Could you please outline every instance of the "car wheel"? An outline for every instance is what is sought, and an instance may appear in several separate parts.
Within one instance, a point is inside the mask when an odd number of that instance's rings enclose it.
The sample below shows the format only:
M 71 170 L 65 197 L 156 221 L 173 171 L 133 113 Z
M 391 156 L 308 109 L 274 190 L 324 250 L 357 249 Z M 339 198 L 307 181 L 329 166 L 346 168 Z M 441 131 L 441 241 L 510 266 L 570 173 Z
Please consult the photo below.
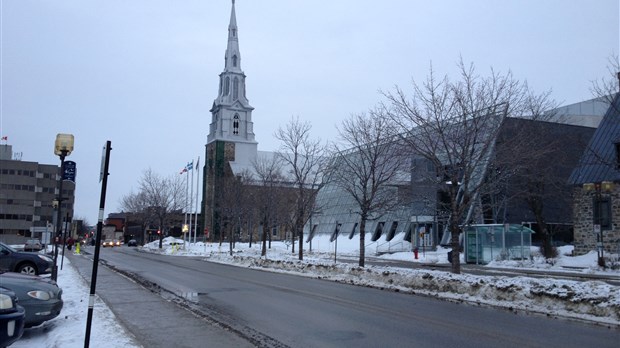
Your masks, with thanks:
M 33 275 L 37 275 L 37 271 L 35 266 L 29 263 L 25 264 L 20 265 L 17 271 L 19 273 Z

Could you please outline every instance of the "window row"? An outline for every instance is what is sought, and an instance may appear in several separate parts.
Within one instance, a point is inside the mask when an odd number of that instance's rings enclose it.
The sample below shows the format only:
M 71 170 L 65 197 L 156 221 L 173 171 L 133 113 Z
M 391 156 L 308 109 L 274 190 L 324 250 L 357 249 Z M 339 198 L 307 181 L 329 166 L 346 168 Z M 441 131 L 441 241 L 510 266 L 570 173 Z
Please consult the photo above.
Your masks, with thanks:
M 5 175 L 17 175 L 22 176 L 35 177 L 36 173 L 36 171 L 28 170 L 5 169 L 2 169 L 2 174 Z
M 35 177 L 47 179 L 51 179 L 56 180 L 56 175 L 58 174 L 52 173 L 43 173 L 31 170 L 6 169 L 2 169 L 1 172 L 2 175 L 13 175 L 31 177 Z
M 232 85 L 233 99 L 237 100 L 239 98 L 240 86 L 240 81 L 238 77 L 235 77 L 232 82 L 233 86 Z M 228 96 L 230 93 L 231 87 L 230 89 L 231 80 L 229 76 L 225 77 L 223 85 L 224 85 L 222 96 Z
M 35 190 L 35 186 L 33 185 L 28 185 L 10 184 L 2 184 L 0 187 L 4 190 L 8 190 L 27 191 L 34 192 Z
M 29 221 L 33 221 L 33 217 L 32 215 L 18 214 L 0 214 L 0 220 L 10 220 Z

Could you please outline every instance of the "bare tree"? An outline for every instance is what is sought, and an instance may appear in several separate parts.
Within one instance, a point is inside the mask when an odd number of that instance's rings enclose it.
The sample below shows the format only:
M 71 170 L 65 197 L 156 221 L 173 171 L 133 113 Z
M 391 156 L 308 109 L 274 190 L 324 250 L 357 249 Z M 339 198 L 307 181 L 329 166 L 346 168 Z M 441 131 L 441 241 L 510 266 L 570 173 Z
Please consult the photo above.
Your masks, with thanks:
M 608 75 L 593 81 L 590 90 L 592 94 L 595 98 L 600 98 L 611 104 L 613 101 L 615 96 L 620 90 L 620 60 L 618 54 L 613 54 L 608 57 L 608 62 L 607 67 Z
M 181 211 L 185 208 L 186 196 L 186 191 L 182 179 L 176 175 L 165 178 L 155 173 L 149 168 L 143 172 L 143 174 L 138 183 L 139 187 L 138 193 L 131 193 L 121 199 L 121 208 L 126 211 L 142 215 L 146 224 L 156 224 L 162 232 L 160 235 L 160 249 L 162 246 L 162 239 L 165 232 L 164 230 L 169 224 L 172 213 Z
M 461 59 L 459 65 L 460 79 L 451 82 L 447 76 L 437 80 L 432 69 L 425 82 L 420 85 L 414 82 L 411 98 L 399 86 L 392 92 L 383 93 L 387 100 L 383 106 L 395 124 L 401 131 L 401 138 L 407 145 L 411 153 L 424 157 L 433 164 L 436 170 L 437 184 L 444 186 L 447 197 L 448 222 L 452 252 L 452 272 L 460 274 L 460 226 L 474 219 L 474 207 L 486 182 L 485 178 L 494 149 L 497 135 L 506 115 L 519 109 L 527 93 L 527 85 L 515 80 L 511 73 L 503 75 L 491 70 L 490 77 L 481 77 L 476 74 L 473 65 L 466 66 Z
M 506 204 L 514 203 L 524 203 L 531 213 L 537 226 L 537 232 L 542 238 L 541 252 L 547 258 L 556 257 L 556 251 L 552 244 L 552 238 L 557 230 L 548 224 L 549 216 L 558 220 L 558 213 L 569 216 L 568 208 L 572 203 L 571 187 L 568 183 L 568 179 L 579 159 L 578 154 L 582 153 L 586 147 L 593 130 L 562 124 L 562 116 L 555 113 L 556 104 L 548 92 L 536 95 L 531 93 L 524 99 L 522 113 L 518 118 L 505 119 L 499 138 L 493 165 L 489 172 L 503 187 Z M 505 219 L 499 218 L 494 222 L 503 223 Z
M 257 193 L 253 186 L 254 181 L 252 173 L 250 169 L 245 169 L 237 175 L 239 186 L 243 193 L 240 197 L 240 201 L 238 207 L 240 216 L 239 221 L 240 225 L 239 229 L 242 230 L 244 225 L 248 235 L 250 248 L 252 246 L 253 234 L 253 229 L 256 212 Z
M 359 266 L 364 267 L 365 263 L 365 243 L 366 223 L 373 215 L 387 211 L 397 203 L 390 186 L 398 183 L 399 176 L 404 168 L 400 156 L 401 152 L 398 145 L 394 140 L 388 120 L 379 110 L 373 110 L 366 114 L 353 115 L 348 119 L 344 120 L 338 130 L 341 143 L 333 145 L 333 153 L 329 173 L 330 180 L 349 194 L 354 200 L 359 210 L 355 213 L 360 215 L 360 247 Z
M 258 213 L 262 227 L 262 247 L 261 256 L 266 256 L 267 244 L 267 240 L 269 233 L 269 229 L 274 225 L 276 220 L 280 189 L 284 182 L 282 171 L 282 163 L 277 155 L 272 157 L 259 157 L 253 162 L 253 167 L 257 177 L 255 181 L 256 191 L 256 198 Z
M 605 76 L 593 81 L 590 90 L 592 95 L 610 106 L 616 113 L 620 112 L 617 108 L 617 104 L 613 102 L 620 91 L 620 59 L 618 54 L 613 54 L 608 57 L 607 71 L 609 73 Z M 605 154 L 603 149 L 588 148 L 588 163 L 582 163 L 582 165 L 601 164 L 613 168 L 616 166 L 616 159 L 611 156 Z M 606 121 L 617 125 L 617 118 L 611 118 Z
M 301 122 L 298 117 L 293 117 L 284 128 L 280 127 L 275 133 L 275 137 L 282 142 L 278 155 L 283 163 L 287 166 L 288 174 L 292 181 L 296 191 L 295 204 L 296 208 L 293 215 L 292 228 L 292 252 L 295 253 L 295 237 L 299 237 L 299 260 L 303 260 L 303 227 L 308 219 L 318 191 L 321 186 L 321 181 L 326 161 L 324 155 L 325 147 L 319 139 L 310 139 L 311 124 L 307 122 Z
M 77 222 L 76 229 L 77 237 L 81 237 L 91 235 L 89 234 L 90 230 L 90 223 L 87 218 L 78 216 L 77 216 L 73 218 L 73 222 Z

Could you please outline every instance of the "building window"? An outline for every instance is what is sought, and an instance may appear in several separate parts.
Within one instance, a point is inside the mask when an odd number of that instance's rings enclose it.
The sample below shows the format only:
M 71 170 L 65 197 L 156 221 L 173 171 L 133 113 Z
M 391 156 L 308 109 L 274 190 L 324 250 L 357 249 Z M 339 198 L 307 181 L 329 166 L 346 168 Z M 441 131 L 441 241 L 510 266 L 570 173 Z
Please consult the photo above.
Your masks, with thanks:
M 352 239 L 356 233 L 357 232 L 358 224 L 359 223 L 355 223 L 352 230 L 351 231 L 349 235 L 349 239 Z
M 601 226 L 601 230 L 612 230 L 612 212 L 611 201 L 610 197 L 599 197 L 594 199 L 594 213 L 593 211 L 594 224 L 597 224 Z
M 337 239 L 340 232 L 340 230 L 342 226 L 342 224 L 337 224 L 330 238 L 330 242 L 332 242 Z
M 236 76 L 234 79 L 233 86 L 233 99 L 236 100 L 238 99 L 239 91 L 239 80 Z
M 235 55 L 233 55 L 232 59 L 233 63 L 233 67 L 237 67 L 237 56 Z
M 228 95 L 230 91 L 230 78 L 228 77 L 225 78 L 224 92 L 224 96 Z
M 616 157 L 616 167 L 620 169 L 620 142 L 616 142 L 618 143 L 615 143 Z
M 378 240 L 381 236 L 382 235 L 385 222 L 379 222 L 377 225 L 377 226 L 371 239 L 373 242 Z
M 388 231 L 388 235 L 386 237 L 386 241 L 391 241 L 394 237 L 398 226 L 398 222 L 397 221 L 393 221 L 389 232 Z
M 234 115 L 233 126 L 233 133 L 234 135 L 238 135 L 239 133 L 239 115 L 237 114 Z

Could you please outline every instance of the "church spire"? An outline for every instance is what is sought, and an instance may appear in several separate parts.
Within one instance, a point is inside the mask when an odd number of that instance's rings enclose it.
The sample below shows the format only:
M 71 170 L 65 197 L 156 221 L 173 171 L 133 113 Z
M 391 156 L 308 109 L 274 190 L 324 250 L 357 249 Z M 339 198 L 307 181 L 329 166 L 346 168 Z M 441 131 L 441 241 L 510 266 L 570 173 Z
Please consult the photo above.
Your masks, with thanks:
M 218 140 L 233 142 L 236 144 L 236 152 L 241 151 L 256 153 L 256 143 L 253 131 L 252 112 L 253 108 L 246 97 L 246 77 L 240 66 L 240 57 L 238 37 L 238 30 L 235 9 L 235 1 L 233 0 L 228 29 L 228 39 L 225 54 L 225 64 L 223 72 L 220 74 L 218 95 L 215 99 L 211 110 L 212 116 L 207 144 Z M 237 159 L 244 157 L 239 152 Z M 248 145 L 246 149 L 240 143 Z
M 235 5 L 235 1 L 233 0 L 230 18 L 230 22 L 228 28 L 228 41 L 227 48 L 225 56 L 225 71 L 234 71 L 241 72 L 240 63 L 241 57 L 240 57 L 238 37 L 238 30 L 236 20 Z

